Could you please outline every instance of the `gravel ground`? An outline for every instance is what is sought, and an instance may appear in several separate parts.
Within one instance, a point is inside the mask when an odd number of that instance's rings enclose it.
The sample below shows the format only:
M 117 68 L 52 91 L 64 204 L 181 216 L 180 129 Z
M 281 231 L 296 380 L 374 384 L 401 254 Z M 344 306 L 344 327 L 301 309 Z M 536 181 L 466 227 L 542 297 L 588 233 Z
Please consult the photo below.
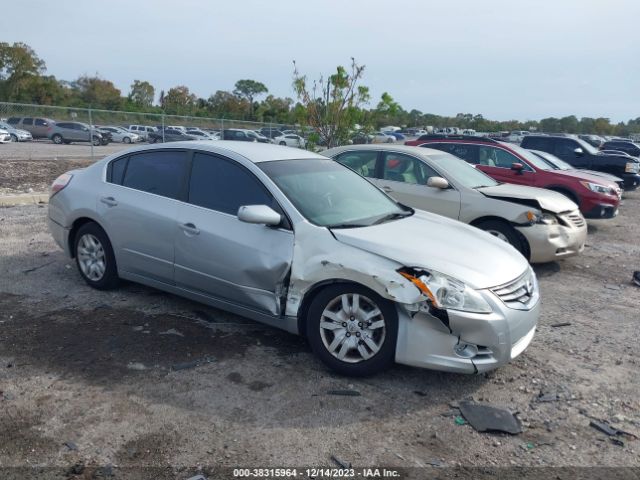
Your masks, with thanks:
M 502 467 L 631 467 L 640 468 L 640 445 L 629 435 L 612 439 L 588 425 L 595 418 L 640 436 L 639 363 L 636 357 L 640 289 L 629 283 L 633 269 L 640 269 L 640 193 L 628 194 L 618 219 L 590 222 L 588 244 L 582 256 L 536 267 L 542 289 L 543 309 L 537 336 L 525 353 L 509 365 L 483 376 L 464 376 L 397 366 L 375 377 L 354 380 L 332 374 L 315 359 L 304 340 L 243 318 L 132 283 L 112 292 L 98 292 L 84 285 L 72 262 L 55 246 L 46 229 L 46 206 L 0 208 L 0 467 L 49 466 L 42 477 L 98 478 L 114 466 L 117 479 L 131 466 L 134 478 L 188 478 L 199 471 L 214 479 L 218 467 L 335 466 L 332 455 L 357 466 L 417 467 L 407 475 L 453 477 L 460 474 L 458 468 L 483 467 L 472 474 L 477 479 Z M 455 422 L 458 402 L 470 397 L 518 412 L 525 431 L 515 436 L 479 433 Z M 0 188 L 10 189 L 47 187 L 56 175 L 89 160 L 69 158 L 55 161 L 16 160 L 0 155 Z M 0 478 L 25 478 L 23 470 L 0 470 Z M 335 396 L 329 390 L 356 390 L 360 396 Z M 556 401 L 540 402 L 539 393 L 558 395 Z M 532 478 L 544 475 L 536 468 Z

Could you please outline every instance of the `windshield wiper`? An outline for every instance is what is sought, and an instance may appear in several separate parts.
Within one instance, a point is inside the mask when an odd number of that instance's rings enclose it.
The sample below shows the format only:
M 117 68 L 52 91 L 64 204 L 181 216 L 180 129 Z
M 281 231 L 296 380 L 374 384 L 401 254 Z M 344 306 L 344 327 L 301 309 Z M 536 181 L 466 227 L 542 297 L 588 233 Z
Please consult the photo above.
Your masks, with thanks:
M 327 225 L 326 228 L 333 229 L 339 229 L 356 228 L 360 228 L 370 226 L 369 224 L 359 224 L 349 223 L 345 223 L 343 224 Z
M 394 213 L 388 214 L 382 217 L 371 224 L 372 225 L 376 225 L 390 221 L 395 219 L 402 218 L 409 216 L 413 214 L 413 212 L 409 211 L 410 212 Z

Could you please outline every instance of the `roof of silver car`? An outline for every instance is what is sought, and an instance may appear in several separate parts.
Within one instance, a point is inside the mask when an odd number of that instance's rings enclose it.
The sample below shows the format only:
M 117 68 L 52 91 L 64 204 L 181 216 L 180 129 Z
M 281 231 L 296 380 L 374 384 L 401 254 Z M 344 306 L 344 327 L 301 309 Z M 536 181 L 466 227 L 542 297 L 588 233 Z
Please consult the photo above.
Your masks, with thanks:
M 281 160 L 296 159 L 304 159 L 313 158 L 326 159 L 327 157 L 308 151 L 302 149 L 262 143 L 224 140 L 210 141 L 183 141 L 141 146 L 130 150 L 131 152 L 138 151 L 146 151 L 152 149 L 183 148 L 202 150 L 210 151 L 214 153 L 224 154 L 233 152 L 255 163 Z
M 394 144 L 356 144 L 333 148 L 321 153 L 334 153 L 352 150 L 365 150 L 386 151 L 426 156 L 431 155 L 442 155 L 443 151 L 431 148 L 418 146 L 413 146 Z

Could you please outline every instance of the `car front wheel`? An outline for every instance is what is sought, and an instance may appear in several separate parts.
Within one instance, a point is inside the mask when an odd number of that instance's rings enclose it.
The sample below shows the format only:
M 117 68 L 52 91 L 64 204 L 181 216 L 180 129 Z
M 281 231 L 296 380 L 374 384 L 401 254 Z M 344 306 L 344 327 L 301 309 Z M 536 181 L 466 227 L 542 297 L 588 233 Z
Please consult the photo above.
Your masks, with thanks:
M 313 300 L 309 309 L 306 332 L 313 351 L 328 367 L 342 374 L 352 376 L 364 376 L 374 374 L 388 367 L 394 360 L 398 329 L 398 317 L 394 305 L 367 288 L 353 284 L 325 287 Z
M 57 134 L 53 135 L 51 139 L 52 139 L 53 143 L 57 144 L 59 145 L 63 143 L 63 138 L 60 134 Z
M 119 282 L 114 253 L 108 237 L 102 228 L 95 223 L 91 222 L 84 225 L 79 229 L 75 237 L 75 241 L 74 248 L 78 269 L 85 282 L 92 287 L 101 290 L 105 290 L 115 288 Z
M 123 143 L 128 144 L 132 143 L 131 142 L 131 139 L 128 137 L 124 137 L 123 142 Z
M 523 243 L 520 238 L 517 231 L 506 222 L 494 220 L 488 220 L 475 225 L 479 228 L 508 243 L 525 256 L 527 256 Z

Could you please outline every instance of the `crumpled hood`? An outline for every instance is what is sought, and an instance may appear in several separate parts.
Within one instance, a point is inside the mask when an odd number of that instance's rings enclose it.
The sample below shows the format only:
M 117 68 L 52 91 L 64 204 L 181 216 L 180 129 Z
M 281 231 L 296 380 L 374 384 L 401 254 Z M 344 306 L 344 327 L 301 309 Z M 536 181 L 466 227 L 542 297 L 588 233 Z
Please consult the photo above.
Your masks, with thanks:
M 524 200 L 536 200 L 542 209 L 548 211 L 555 213 L 559 213 L 578 209 L 578 206 L 572 201 L 562 194 L 546 189 L 504 183 L 496 186 L 479 188 L 478 191 L 488 197 L 504 199 L 508 201 L 510 198 Z
M 512 281 L 524 273 L 529 266 L 527 260 L 515 249 L 503 241 L 474 227 L 431 213 L 417 210 L 411 217 L 363 228 L 335 229 L 331 230 L 338 241 L 392 260 L 408 267 L 420 267 L 434 270 L 453 277 L 476 289 L 489 288 Z

